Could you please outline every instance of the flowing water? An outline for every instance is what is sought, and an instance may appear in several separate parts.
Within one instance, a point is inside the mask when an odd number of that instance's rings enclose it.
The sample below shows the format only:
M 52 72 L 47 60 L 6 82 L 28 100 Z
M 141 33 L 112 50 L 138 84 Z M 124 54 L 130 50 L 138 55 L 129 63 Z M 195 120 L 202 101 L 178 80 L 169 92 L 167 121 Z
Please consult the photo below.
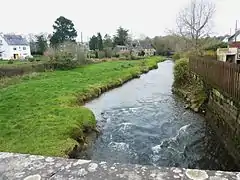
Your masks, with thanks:
M 183 102 L 174 96 L 171 91 L 171 87 L 173 82 L 173 62 L 169 60 L 159 64 L 157 69 L 141 76 L 141 78 L 133 80 L 118 88 L 104 94 L 99 98 L 85 105 L 94 112 L 100 126 L 102 126 L 102 133 L 98 138 L 91 152 L 91 159 L 101 161 L 128 163 L 145 165 L 166 166 L 171 166 L 189 168 L 193 168 L 227 170 L 235 170 L 235 166 L 231 158 L 215 134 L 209 127 L 203 117 L 188 110 L 185 110 Z

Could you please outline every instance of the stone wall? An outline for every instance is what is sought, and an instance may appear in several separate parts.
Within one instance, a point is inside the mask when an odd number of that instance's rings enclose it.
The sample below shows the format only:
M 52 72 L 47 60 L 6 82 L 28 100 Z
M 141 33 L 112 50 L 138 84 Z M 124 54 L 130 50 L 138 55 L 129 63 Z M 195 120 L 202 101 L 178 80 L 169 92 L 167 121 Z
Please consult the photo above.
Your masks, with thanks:
M 212 171 L 198 170 L 174 168 L 135 165 L 129 165 L 116 163 L 112 164 L 104 162 L 94 162 L 85 160 L 69 159 L 58 158 L 48 157 L 29 155 L 15 154 L 11 153 L 0 153 L 0 180 L 69 180 L 131 180 L 203 180 L 207 179 L 214 180 L 240 180 L 240 172 L 232 172 Z
M 209 97 L 206 116 L 208 121 L 221 139 L 225 145 L 229 152 L 234 158 L 236 161 L 236 165 L 237 163 L 240 167 L 240 119 L 239 115 L 240 111 L 240 106 L 225 95 L 225 96 L 215 89 L 212 89 L 210 92 Z

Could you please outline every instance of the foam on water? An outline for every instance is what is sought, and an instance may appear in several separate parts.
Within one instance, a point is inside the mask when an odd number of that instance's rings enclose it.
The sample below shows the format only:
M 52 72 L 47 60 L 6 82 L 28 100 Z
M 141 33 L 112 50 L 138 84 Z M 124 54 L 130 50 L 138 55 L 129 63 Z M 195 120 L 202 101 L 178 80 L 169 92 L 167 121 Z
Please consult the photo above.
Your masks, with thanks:
M 226 170 L 231 170 L 232 161 L 224 147 L 216 137 L 213 131 L 207 127 L 204 118 L 184 108 L 184 104 L 172 94 L 171 90 L 173 79 L 173 63 L 169 61 L 160 64 L 158 69 L 151 72 L 118 88 L 106 93 L 98 99 L 85 105 L 93 110 L 98 122 L 101 122 L 103 126 L 102 131 L 93 148 L 92 159 L 116 162 L 148 165 L 165 166 L 173 166 L 185 168 L 217 169 Z
M 108 146 L 109 147 L 114 150 L 117 151 L 128 151 L 129 149 L 129 144 L 127 144 L 123 142 L 110 142 Z
M 123 123 L 118 126 L 120 126 L 119 131 L 121 131 L 123 133 L 127 132 L 125 131 L 129 129 L 132 124 L 133 123 Z

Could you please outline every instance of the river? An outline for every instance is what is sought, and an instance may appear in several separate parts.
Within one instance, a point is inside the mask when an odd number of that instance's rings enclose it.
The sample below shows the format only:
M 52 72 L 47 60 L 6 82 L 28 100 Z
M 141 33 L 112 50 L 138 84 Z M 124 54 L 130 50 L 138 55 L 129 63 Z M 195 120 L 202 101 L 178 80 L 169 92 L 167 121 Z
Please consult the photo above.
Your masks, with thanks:
M 170 166 L 188 168 L 193 168 L 217 170 L 235 170 L 235 166 L 232 159 L 228 154 L 226 150 L 209 126 L 204 118 L 198 114 L 194 113 L 189 110 L 184 109 L 184 103 L 172 94 L 171 89 L 173 81 L 173 69 L 174 63 L 168 60 L 158 64 L 158 69 L 154 70 L 142 75 L 139 79 L 135 79 L 125 84 L 121 87 L 110 91 L 104 94 L 98 98 L 86 104 L 86 107 L 90 108 L 94 113 L 100 126 L 102 126 L 102 133 L 96 141 L 91 151 L 91 160 L 114 162 L 160 166 Z

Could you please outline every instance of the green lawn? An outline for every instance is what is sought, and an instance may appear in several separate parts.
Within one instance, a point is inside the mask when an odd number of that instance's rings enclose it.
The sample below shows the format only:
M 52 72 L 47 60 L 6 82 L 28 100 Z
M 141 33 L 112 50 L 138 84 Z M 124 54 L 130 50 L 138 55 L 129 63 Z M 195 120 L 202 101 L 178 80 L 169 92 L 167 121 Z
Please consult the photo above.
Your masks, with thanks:
M 0 67 L 7 67 L 16 66 L 24 64 L 29 64 L 30 62 L 26 60 L 22 61 L 24 60 L 19 61 L 21 60 L 14 60 L 14 63 L 12 64 L 8 64 L 9 60 L 0 60 Z
M 27 60 L 13 60 L 13 64 L 8 64 L 9 60 L 0 60 L 0 68 L 3 67 L 14 67 L 12 68 L 16 67 L 30 65 L 34 64 L 38 64 L 44 62 L 48 60 L 48 57 L 44 56 L 34 56 L 33 58 L 35 61 L 33 62 L 31 62 Z M 40 61 L 37 61 L 35 60 L 37 59 Z
M 92 98 L 97 94 L 101 94 L 101 89 L 107 89 L 120 84 L 124 81 L 131 78 L 145 69 L 154 66 L 163 59 L 159 57 L 152 57 L 144 60 L 132 61 L 122 61 L 108 62 L 93 64 L 67 71 L 59 71 L 40 73 L 34 75 L 27 75 L 23 77 L 16 77 L 8 80 L 10 85 L 5 86 L 0 89 L 0 151 L 14 152 L 36 154 L 55 156 L 66 156 L 67 151 L 74 147 L 77 143 L 75 139 L 82 135 L 83 127 L 95 127 L 96 122 L 93 113 L 89 110 L 76 103 L 87 99 Z

